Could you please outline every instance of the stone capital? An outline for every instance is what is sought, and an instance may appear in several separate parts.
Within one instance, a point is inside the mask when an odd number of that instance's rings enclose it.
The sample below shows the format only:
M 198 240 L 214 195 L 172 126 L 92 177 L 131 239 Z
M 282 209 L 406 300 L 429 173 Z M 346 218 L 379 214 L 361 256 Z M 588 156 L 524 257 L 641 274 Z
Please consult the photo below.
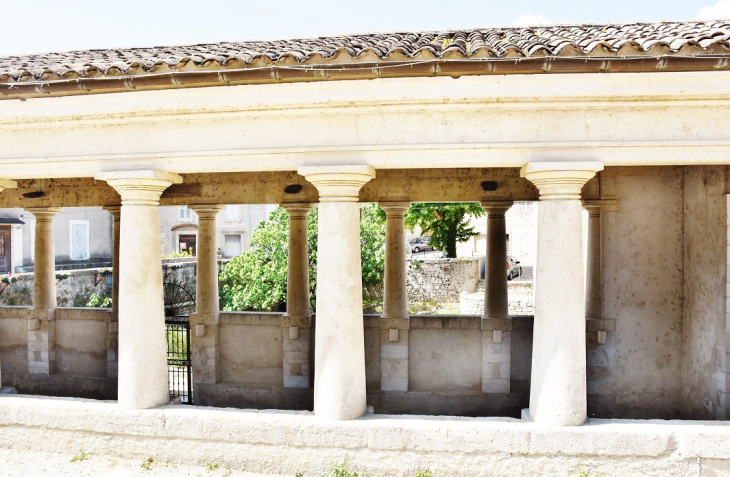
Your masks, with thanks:
M 115 221 L 119 221 L 121 218 L 121 206 L 117 205 L 113 205 L 115 206 L 103 206 L 102 209 L 108 211 L 112 216 Z
M 307 215 L 312 209 L 313 205 L 309 203 L 283 203 L 278 205 L 286 210 L 289 215 L 290 219 L 306 219 Z
M 599 162 L 537 162 L 527 164 L 521 168 L 521 176 L 529 180 L 540 190 L 540 200 L 580 200 L 581 191 L 586 182 L 592 178 L 598 171 L 603 170 L 603 164 Z
M 343 165 L 339 166 L 304 166 L 299 168 L 298 173 L 317 188 L 320 196 L 320 202 L 359 202 L 359 190 L 369 181 L 375 177 L 375 171 L 371 166 L 365 165 Z
M 12 180 L 6 179 L 0 179 L 0 192 L 4 190 L 4 189 L 13 188 L 17 188 L 17 182 Z
M 514 201 L 482 201 L 480 204 L 482 208 L 487 214 L 488 217 L 503 217 L 508 210 L 513 206 Z
M 219 212 L 223 209 L 223 205 L 211 204 L 192 204 L 188 206 L 192 210 L 198 215 L 198 220 L 214 220 Z
M 377 204 L 386 214 L 386 218 L 398 218 L 402 217 L 405 213 L 410 208 L 411 204 L 410 202 L 381 202 Z
M 588 211 L 590 217 L 600 217 L 602 208 L 602 200 L 582 200 L 583 207 Z
M 176 174 L 157 170 L 144 170 L 142 171 L 125 171 L 105 172 L 97 174 L 95 179 L 105 181 L 119 193 L 122 199 L 122 205 L 158 206 L 160 197 L 163 191 L 172 184 L 182 183 L 182 177 Z
M 60 211 L 60 207 L 32 207 L 24 209 L 29 212 L 35 216 L 37 222 L 52 221 L 53 217 Z

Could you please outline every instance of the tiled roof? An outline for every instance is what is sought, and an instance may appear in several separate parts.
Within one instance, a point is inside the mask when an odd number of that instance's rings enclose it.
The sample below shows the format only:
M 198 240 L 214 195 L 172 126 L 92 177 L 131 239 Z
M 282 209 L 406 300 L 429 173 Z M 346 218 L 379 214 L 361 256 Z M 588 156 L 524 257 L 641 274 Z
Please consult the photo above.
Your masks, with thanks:
M 70 80 L 107 79 L 107 88 L 112 88 L 110 78 L 131 77 L 141 82 L 143 77 L 177 73 L 249 71 L 260 69 L 289 68 L 313 69 L 338 67 L 344 69 L 358 65 L 414 65 L 420 62 L 445 62 L 449 60 L 489 62 L 552 59 L 594 60 L 610 59 L 614 62 L 631 58 L 719 58 L 723 60 L 719 67 L 706 64 L 704 68 L 725 69 L 725 58 L 730 58 L 730 20 L 647 23 L 570 25 L 474 29 L 455 31 L 384 33 L 338 36 L 295 40 L 226 42 L 183 46 L 110 49 L 0 57 L 0 97 L 11 94 L 1 88 L 21 84 Z M 658 68 L 644 61 L 644 69 Z M 171 87 L 183 85 L 177 79 Z

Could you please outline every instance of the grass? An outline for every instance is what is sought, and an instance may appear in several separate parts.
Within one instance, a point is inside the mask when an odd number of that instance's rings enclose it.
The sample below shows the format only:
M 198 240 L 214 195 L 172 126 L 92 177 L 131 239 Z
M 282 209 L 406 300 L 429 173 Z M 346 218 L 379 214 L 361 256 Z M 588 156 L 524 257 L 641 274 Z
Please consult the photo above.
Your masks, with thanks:
M 205 466 L 206 471 L 213 471 L 218 470 L 219 467 L 217 463 L 206 463 Z
M 83 451 L 78 451 L 70 460 L 70 462 L 78 462 L 87 460 L 90 458 L 90 454 L 86 453 Z
M 148 457 L 141 463 L 141 467 L 145 470 L 151 470 L 154 461 L 152 457 Z

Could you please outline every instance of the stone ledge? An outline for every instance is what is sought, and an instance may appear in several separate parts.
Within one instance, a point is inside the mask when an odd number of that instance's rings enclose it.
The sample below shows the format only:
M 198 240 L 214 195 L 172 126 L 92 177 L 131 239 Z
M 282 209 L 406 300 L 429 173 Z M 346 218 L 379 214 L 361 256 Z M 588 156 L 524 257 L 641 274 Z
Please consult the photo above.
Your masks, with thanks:
M 229 467 L 259 472 L 293 473 L 296 469 L 311 474 L 325 472 L 330 464 L 347 456 L 352 467 L 366 468 L 375 475 L 413 475 L 414 470 L 430 468 L 436 475 L 501 475 L 510 470 L 510 475 L 571 475 L 572 470 L 586 469 L 606 475 L 631 475 L 640 470 L 642 475 L 686 475 L 696 467 L 697 456 L 701 455 L 707 469 L 722 473 L 730 471 L 730 426 L 719 422 L 590 420 L 583 427 L 549 428 L 509 418 L 472 418 L 372 415 L 353 421 L 328 421 L 316 418 L 308 411 L 259 411 L 170 405 L 148 410 L 127 410 L 119 408 L 115 402 L 23 396 L 1 396 L 0 401 L 0 443 L 7 448 L 20 448 L 46 452 L 67 451 L 68 442 L 83 443 L 84 451 L 102 455 L 142 458 L 149 456 L 161 460 L 203 463 L 214 461 Z M 183 447 L 188 450 L 182 455 L 178 450 Z
M 281 327 L 283 313 L 273 312 L 220 312 L 220 325 L 237 325 L 260 326 L 272 326 Z

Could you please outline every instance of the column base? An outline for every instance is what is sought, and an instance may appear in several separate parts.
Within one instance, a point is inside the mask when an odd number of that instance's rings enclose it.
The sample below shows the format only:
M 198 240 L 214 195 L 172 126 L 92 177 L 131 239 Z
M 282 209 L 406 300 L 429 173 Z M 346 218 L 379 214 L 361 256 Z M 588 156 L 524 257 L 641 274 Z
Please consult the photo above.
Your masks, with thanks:
M 380 323 L 381 375 L 381 391 L 408 391 L 409 383 L 409 317 L 402 318 L 382 317 Z
M 55 323 L 55 308 L 53 309 L 38 309 L 28 310 L 28 373 L 49 375 L 55 373 L 55 336 L 56 330 Z
M 509 393 L 511 384 L 511 337 L 512 323 L 511 319 L 496 319 L 482 318 L 482 393 Z
M 206 314 L 194 313 L 189 314 L 191 359 L 194 371 L 193 376 L 194 384 L 204 383 L 213 384 L 220 382 L 220 353 L 219 330 L 219 313 Z
M 310 375 L 310 362 L 311 316 L 295 316 L 284 314 L 282 318 L 283 367 L 283 386 L 286 388 L 309 388 L 311 384 Z

